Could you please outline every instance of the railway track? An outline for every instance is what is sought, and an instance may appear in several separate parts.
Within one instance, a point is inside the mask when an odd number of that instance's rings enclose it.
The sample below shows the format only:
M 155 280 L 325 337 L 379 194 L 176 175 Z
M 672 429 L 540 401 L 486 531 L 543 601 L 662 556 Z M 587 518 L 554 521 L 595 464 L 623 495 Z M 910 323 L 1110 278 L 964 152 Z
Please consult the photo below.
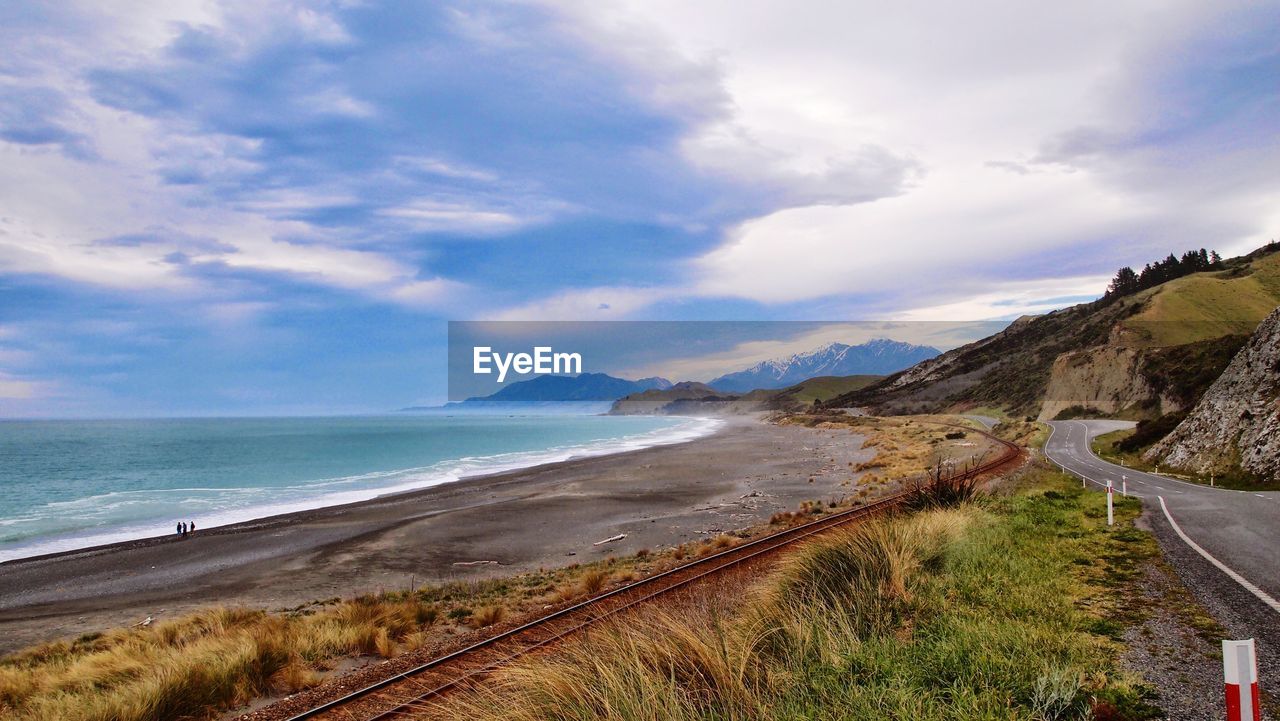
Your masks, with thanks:
M 471 685 L 487 674 L 520 657 L 549 646 L 600 621 L 616 616 L 659 597 L 668 597 L 726 569 L 749 568 L 775 552 L 835 527 L 860 521 L 899 507 L 919 490 L 906 490 L 862 506 L 828 514 L 818 519 L 777 532 L 645 578 L 553 612 L 291 716 L 287 721 L 385 721 L 404 718 L 421 711 L 424 704 L 449 692 Z M 965 431 L 980 433 L 1003 447 L 999 456 L 952 475 L 975 478 L 997 471 L 1019 458 L 1020 450 L 1015 444 L 966 426 Z

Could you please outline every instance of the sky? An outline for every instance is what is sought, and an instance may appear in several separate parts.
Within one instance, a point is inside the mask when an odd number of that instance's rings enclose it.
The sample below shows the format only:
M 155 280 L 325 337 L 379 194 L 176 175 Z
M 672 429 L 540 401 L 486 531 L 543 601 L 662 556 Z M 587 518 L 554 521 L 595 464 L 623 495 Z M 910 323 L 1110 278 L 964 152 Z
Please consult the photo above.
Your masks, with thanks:
M 1005 320 L 1097 297 L 1116 268 L 1203 246 L 1238 255 L 1280 235 L 1280 4 L 1273 2 L 898 3 L 713 1 L 321 2 L 80 2 L 0 4 L 0 417 L 223 415 L 373 412 L 445 399 L 447 320 Z

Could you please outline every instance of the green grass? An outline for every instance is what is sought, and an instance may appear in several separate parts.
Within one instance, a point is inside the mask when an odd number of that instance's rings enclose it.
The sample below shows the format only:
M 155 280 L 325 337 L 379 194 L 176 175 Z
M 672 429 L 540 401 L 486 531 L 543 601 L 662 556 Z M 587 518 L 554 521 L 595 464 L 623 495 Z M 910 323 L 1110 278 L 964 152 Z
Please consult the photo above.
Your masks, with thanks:
M 778 392 L 776 394 L 805 405 L 811 405 L 815 399 L 827 401 L 843 394 L 864 388 L 884 377 L 876 375 L 854 375 L 850 376 L 825 376 L 813 378 L 791 387 Z
M 1150 292 L 1143 310 L 1126 321 L 1125 325 L 1145 338 L 1145 345 L 1161 347 L 1187 344 L 1231 334 L 1251 334 L 1256 327 L 1280 302 L 1280 252 L 1256 258 L 1248 265 L 1234 271 L 1199 273 L 1174 280 L 1157 287 Z
M 828 535 L 801 550 L 754 592 L 732 618 L 715 612 L 654 613 L 565 645 L 551 657 L 527 661 L 503 673 L 497 683 L 432 709 L 442 718 L 517 721 L 540 719 L 911 719 L 920 721 L 1006 719 L 1156 718 L 1146 688 L 1117 668 L 1118 636 L 1139 619 L 1134 587 L 1142 561 L 1158 553 L 1152 537 L 1131 526 L 1141 507 L 1134 499 L 1118 499 L 1116 527 L 1106 527 L 1103 495 L 1083 493 L 1065 476 L 1038 468 L 1025 479 L 1020 491 L 955 510 L 935 510 Z

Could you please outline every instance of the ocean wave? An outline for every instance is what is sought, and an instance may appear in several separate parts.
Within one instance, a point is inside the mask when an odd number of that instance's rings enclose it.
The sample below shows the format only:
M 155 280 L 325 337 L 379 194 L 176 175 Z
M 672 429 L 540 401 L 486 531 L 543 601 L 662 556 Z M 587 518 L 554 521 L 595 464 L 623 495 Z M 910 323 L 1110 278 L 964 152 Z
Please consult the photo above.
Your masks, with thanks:
M 714 418 L 691 418 L 663 428 L 632 434 L 620 434 L 584 443 L 558 445 L 537 450 L 459 457 L 420 467 L 318 479 L 276 487 L 186 487 L 150 490 L 138 489 L 114 491 L 44 504 L 49 513 L 0 520 L 0 562 L 169 534 L 176 519 L 193 520 L 202 530 L 289 513 L 348 504 L 432 487 L 460 480 L 547 464 L 686 442 L 716 432 L 724 422 Z M 147 505 L 155 511 L 145 519 L 120 517 L 126 508 Z M 73 519 L 79 526 L 69 530 L 65 524 Z M 63 522 L 62 528 L 49 528 L 49 523 Z

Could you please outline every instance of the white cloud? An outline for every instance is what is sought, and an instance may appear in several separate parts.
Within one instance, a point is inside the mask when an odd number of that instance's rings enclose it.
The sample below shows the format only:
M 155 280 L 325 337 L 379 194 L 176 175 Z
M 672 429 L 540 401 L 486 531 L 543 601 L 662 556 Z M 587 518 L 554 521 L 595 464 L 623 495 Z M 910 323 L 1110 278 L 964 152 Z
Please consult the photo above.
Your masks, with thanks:
M 408 280 L 391 288 L 386 295 L 390 299 L 407 306 L 429 306 L 438 308 L 448 305 L 456 306 L 470 289 L 466 284 L 443 278 L 433 278 L 422 280 Z
M 453 231 L 473 233 L 489 233 L 510 231 L 532 221 L 502 210 L 486 208 L 469 204 L 423 200 L 400 206 L 382 209 L 378 214 L 404 221 L 407 226 L 418 232 L 430 232 Z
M 13 376 L 0 371 L 0 400 L 23 400 L 39 398 L 48 395 L 53 387 L 48 382 L 25 379 Z
M 1063 298 L 1076 299 L 1095 299 L 1103 294 L 1112 276 L 1088 276 L 1084 277 L 998 283 L 985 292 L 978 292 L 961 300 L 907 310 L 894 314 L 895 319 L 906 321 L 935 321 L 943 318 L 957 321 L 1003 319 L 1010 319 L 1018 316 L 1040 314 L 1063 307 Z
M 1029 274 L 1015 265 L 1018 259 L 1068 248 L 1084 240 L 1135 232 L 1158 211 L 1136 202 L 1127 203 L 1097 188 L 1086 174 L 1061 171 L 1024 176 L 981 166 L 969 169 L 948 169 L 935 172 L 911 193 L 866 204 L 791 208 L 749 221 L 730 232 L 728 242 L 695 261 L 699 292 L 706 295 L 745 297 L 769 303 L 803 301 L 834 295 L 859 293 L 928 294 L 960 278 L 997 278 Z
M 1144 0 L 1047 5 L 999 1 L 960 4 L 840 2 L 780 3 L 732 0 L 692 3 L 658 0 L 603 4 L 568 0 L 552 3 L 573 20 L 602 33 L 601 50 L 657 85 L 669 78 L 680 88 L 692 76 L 724 95 L 680 142 L 686 158 L 699 167 L 762 189 L 773 209 L 727 230 L 723 244 L 692 263 L 693 282 L 669 289 L 671 294 L 730 296 L 774 304 L 862 294 L 928 295 L 947 307 L 965 294 L 980 295 L 963 312 L 980 315 L 1008 307 L 1039 308 L 1006 282 L 1062 277 L 1061 256 L 1076 247 L 1095 251 L 1109 240 L 1115 249 L 1075 262 L 1068 274 L 1097 273 L 1184 247 L 1210 245 L 1228 252 L 1246 250 L 1274 236 L 1280 185 L 1271 169 L 1280 162 L 1273 117 L 1257 111 L 1275 101 L 1274 87 L 1234 88 L 1236 68 L 1266 55 L 1269 9 L 1238 3 L 1155 2 Z M 703 73 L 679 75 L 667 65 L 644 66 L 655 46 Z M 954 279 L 986 279 L 1011 293 L 1000 297 Z M 625 40 L 629 37 L 648 51 L 639 55 Z M 1240 99 L 1259 95 L 1252 110 Z M 901 298 L 893 310 L 911 307 Z
M 494 182 L 500 178 L 493 172 L 430 156 L 417 156 L 407 155 L 394 158 L 395 165 L 403 168 L 445 177 L 486 182 Z
M 67 153 L 54 146 L 0 141 L 0 272 L 54 276 L 89 284 L 139 292 L 162 290 L 201 295 L 217 291 L 191 271 L 202 264 L 269 273 L 419 306 L 437 295 L 421 283 L 418 265 L 387 242 L 372 250 L 368 229 L 333 229 L 297 219 L 307 212 L 351 204 L 360 200 L 340 184 L 266 189 L 244 200 L 222 199 L 209 189 L 237 185 L 243 177 L 260 171 L 258 140 L 208 131 L 172 117 L 150 117 L 99 104 L 84 77 L 93 69 L 151 62 L 186 28 L 199 28 L 245 47 L 279 40 L 278 29 L 330 44 L 349 41 L 340 25 L 316 8 L 238 3 L 180 2 L 141 7 L 89 5 L 61 9 L 54 26 L 32 33 L 0 30 L 0 41 L 10 41 L 3 59 L 7 69 L 19 69 L 2 82 L 54 89 L 64 95 L 69 109 L 60 120 L 93 152 Z M 295 99 L 318 112 L 368 118 L 375 109 L 334 86 Z M 453 229 L 479 226 L 491 231 L 515 225 L 515 219 L 502 213 L 437 207 L 434 225 Z M 172 175 L 191 176 L 191 182 L 170 182 Z

